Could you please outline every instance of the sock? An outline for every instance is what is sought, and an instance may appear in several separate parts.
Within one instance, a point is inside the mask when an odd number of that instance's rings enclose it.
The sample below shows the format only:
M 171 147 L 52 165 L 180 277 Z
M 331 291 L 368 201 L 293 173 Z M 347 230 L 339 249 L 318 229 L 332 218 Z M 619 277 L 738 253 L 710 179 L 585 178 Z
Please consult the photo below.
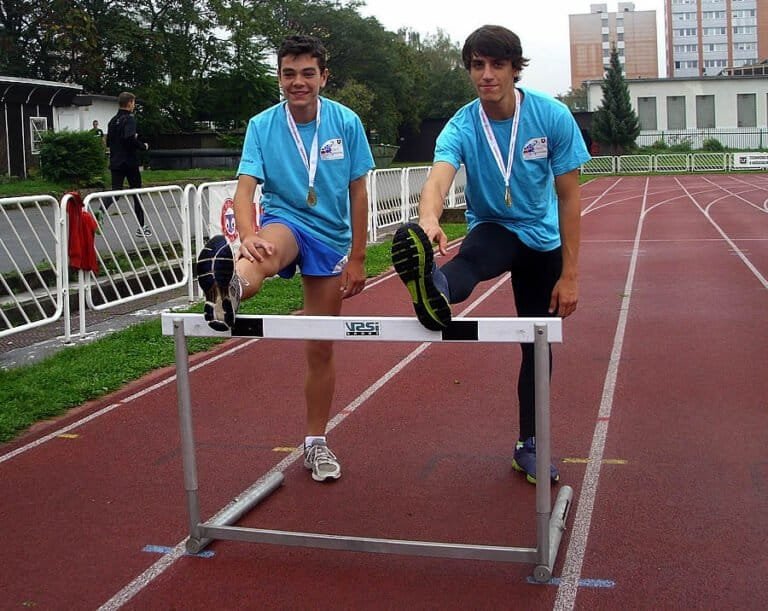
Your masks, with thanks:
M 307 448 L 316 443 L 320 443 L 325 444 L 326 442 L 326 436 L 306 436 L 304 444 L 305 448 Z

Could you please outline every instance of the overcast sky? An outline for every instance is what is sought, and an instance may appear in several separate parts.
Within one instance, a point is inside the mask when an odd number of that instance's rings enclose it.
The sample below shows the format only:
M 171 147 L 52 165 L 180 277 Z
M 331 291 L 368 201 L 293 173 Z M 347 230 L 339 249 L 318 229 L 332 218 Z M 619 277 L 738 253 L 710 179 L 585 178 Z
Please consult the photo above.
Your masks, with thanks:
M 521 84 L 553 94 L 566 93 L 570 87 L 570 71 L 568 14 L 589 13 L 592 2 L 587 0 L 471 0 L 464 2 L 445 0 L 364 0 L 366 4 L 358 9 L 363 16 L 375 16 L 387 30 L 394 31 L 406 27 L 422 34 L 435 34 L 439 27 L 453 40 L 462 45 L 466 37 L 477 27 L 487 24 L 502 25 L 520 35 L 524 55 L 531 60 L 529 66 L 523 71 Z M 664 0 L 635 0 L 635 11 L 655 10 L 659 45 L 659 76 L 664 75 Z M 606 2 L 609 12 L 615 12 L 619 3 L 615 0 Z

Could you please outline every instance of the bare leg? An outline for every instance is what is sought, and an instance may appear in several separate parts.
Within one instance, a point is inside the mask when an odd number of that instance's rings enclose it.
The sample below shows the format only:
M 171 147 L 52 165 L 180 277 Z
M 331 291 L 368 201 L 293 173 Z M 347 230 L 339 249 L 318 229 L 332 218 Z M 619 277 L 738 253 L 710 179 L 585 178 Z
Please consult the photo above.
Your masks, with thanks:
M 307 434 L 314 436 L 325 435 L 335 388 L 335 367 L 332 341 L 311 340 L 306 342 L 307 370 L 305 381 L 305 396 L 307 407 Z M 341 277 L 310 277 L 303 277 L 305 307 L 303 312 L 307 315 L 339 315 L 341 310 Z

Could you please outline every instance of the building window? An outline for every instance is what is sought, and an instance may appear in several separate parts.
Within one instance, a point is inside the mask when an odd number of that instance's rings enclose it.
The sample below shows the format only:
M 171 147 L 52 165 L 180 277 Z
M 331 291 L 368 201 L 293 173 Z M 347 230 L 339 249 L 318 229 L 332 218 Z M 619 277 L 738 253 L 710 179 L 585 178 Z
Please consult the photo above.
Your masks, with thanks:
M 639 97 L 637 102 L 638 110 L 638 116 L 641 130 L 657 130 L 656 97 Z
M 698 129 L 711 128 L 715 128 L 715 100 L 714 95 L 696 95 L 696 126 Z
M 30 135 L 31 153 L 34 155 L 39 154 L 40 150 L 40 145 L 43 135 L 48 131 L 48 121 L 47 117 L 30 117 Z
M 756 94 L 752 93 L 747 94 L 737 94 L 737 127 L 757 127 L 756 116 Z
M 686 129 L 686 117 L 685 96 L 668 96 L 666 100 L 667 104 L 667 129 Z

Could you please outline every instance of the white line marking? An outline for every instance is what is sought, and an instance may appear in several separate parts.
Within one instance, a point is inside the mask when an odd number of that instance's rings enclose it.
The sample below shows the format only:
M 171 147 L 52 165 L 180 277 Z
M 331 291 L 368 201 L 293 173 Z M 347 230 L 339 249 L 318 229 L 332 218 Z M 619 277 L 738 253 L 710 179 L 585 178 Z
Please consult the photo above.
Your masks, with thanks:
M 0 464 L 56 438 L 89 422 L 109 413 L 117 408 L 175 381 L 177 376 L 171 376 L 151 386 L 125 398 L 119 402 L 108 406 L 49 434 L 37 439 L 6 454 L 0 456 Z M 204 361 L 192 367 L 191 372 L 208 365 L 234 353 L 260 339 L 252 339 L 236 346 L 218 355 Z M 364 291 L 396 276 L 395 272 L 388 272 L 365 286 Z M 456 248 L 460 243 L 460 239 L 448 246 L 449 250 Z
M 174 546 L 171 552 L 165 555 L 117 593 L 108 601 L 99 607 L 99 611 L 112 611 L 118 609 L 132 598 L 159 576 L 177 560 L 185 555 L 186 538 Z M 424 342 L 416 348 L 339 412 L 328 422 L 328 431 L 330 432 L 404 368 L 429 347 L 432 343 Z M 261 482 L 276 472 L 280 472 L 286 469 L 303 455 L 302 445 L 298 445 L 295 450 L 276 465 L 255 482 L 250 488 L 237 495 L 235 499 L 247 496 L 253 488 L 260 486 Z M 460 312 L 459 317 L 467 315 L 505 282 L 509 280 L 509 274 L 505 274 L 479 297 Z M 235 501 L 234 499 L 208 521 L 215 522 Z
M 76 429 L 114 410 L 161 388 L 175 381 L 177 376 L 175 374 L 137 392 L 116 403 L 107 406 L 89 415 L 51 433 L 35 440 L 8 453 L 0 456 L 0 464 L 56 438 L 63 434 Z M 189 371 L 193 371 L 217 361 L 238 351 L 254 342 L 260 340 L 252 339 L 233 347 L 192 367 Z
M 601 469 L 618 372 L 621 359 L 623 343 L 636 267 L 648 193 L 649 180 L 646 179 L 642 208 L 638 221 L 632 254 L 622 299 L 618 321 L 598 414 L 598 420 L 593 435 L 588 462 L 579 495 L 577 512 L 574 521 L 560 583 L 554 605 L 555 611 L 573 610 L 579 585 Z
M 704 209 L 692 196 L 679 180 L 676 179 L 679 185 L 685 192 L 693 203 L 722 237 L 738 256 L 746 266 L 760 282 L 764 288 L 768 289 L 768 281 L 752 263 L 746 255 L 725 232 L 715 220 L 710 215 L 709 210 L 711 203 Z

